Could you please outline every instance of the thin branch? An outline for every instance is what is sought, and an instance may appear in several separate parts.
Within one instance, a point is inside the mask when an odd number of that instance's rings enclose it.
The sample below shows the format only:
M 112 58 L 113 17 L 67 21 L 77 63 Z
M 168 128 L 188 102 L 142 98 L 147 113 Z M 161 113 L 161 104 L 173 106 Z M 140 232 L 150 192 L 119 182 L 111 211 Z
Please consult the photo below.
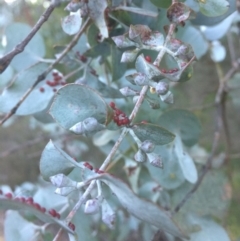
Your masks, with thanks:
M 1 125 L 6 121 L 13 115 L 15 114 L 17 110 L 23 102 L 37 85 L 43 80 L 44 80 L 47 74 L 53 69 L 56 64 L 60 62 L 63 58 L 76 44 L 78 40 L 91 22 L 90 18 L 88 18 L 83 25 L 81 29 L 74 37 L 67 47 L 64 50 L 58 58 L 42 73 L 38 76 L 36 81 L 34 83 L 26 92 L 21 98 L 18 102 L 10 111 L 0 122 L 0 126 Z
M 0 59 L 0 74 L 4 72 L 4 71 L 9 65 L 14 57 L 18 54 L 24 51 L 25 47 L 39 30 L 43 24 L 45 22 L 46 22 L 53 11 L 58 4 L 58 3 L 56 0 L 55 3 L 51 4 L 42 15 L 34 26 L 31 31 L 22 42 L 15 46 L 15 48 L 10 52 L 1 58 Z

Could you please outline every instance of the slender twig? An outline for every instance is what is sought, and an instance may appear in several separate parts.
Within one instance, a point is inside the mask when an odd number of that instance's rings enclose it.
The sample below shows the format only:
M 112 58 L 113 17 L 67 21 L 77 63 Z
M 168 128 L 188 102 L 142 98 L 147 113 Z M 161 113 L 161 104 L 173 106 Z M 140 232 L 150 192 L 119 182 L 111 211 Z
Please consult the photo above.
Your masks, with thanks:
M 80 31 L 76 34 L 72 40 L 66 47 L 59 57 L 42 73 L 38 76 L 36 81 L 34 83 L 25 93 L 20 99 L 18 102 L 10 111 L 0 122 L 0 126 L 1 125 L 13 115 L 15 114 L 17 110 L 23 102 L 37 85 L 43 80 L 44 80 L 47 74 L 53 69 L 56 64 L 60 62 L 63 58 L 76 44 L 78 40 L 84 32 L 91 21 L 90 18 L 88 18 L 83 25 Z
M 0 73 L 3 73 L 4 71 L 8 66 L 11 62 L 14 57 L 18 54 L 24 51 L 25 47 L 39 30 L 43 24 L 45 22 L 46 22 L 53 11 L 58 4 L 58 3 L 56 0 L 54 3 L 50 4 L 50 5 L 42 15 L 37 22 L 30 32 L 22 42 L 15 46 L 15 47 L 12 51 L 8 53 L 0 59 Z
M 128 128 L 124 127 L 122 132 L 118 139 L 115 143 L 110 152 L 104 161 L 99 169 L 103 171 L 106 170 L 107 167 L 113 158 L 117 151 L 122 141 L 128 132 Z M 84 193 L 66 218 L 66 223 L 70 222 L 77 211 L 91 192 L 95 186 L 97 180 L 93 180 L 88 187 Z M 142 91 L 141 89 L 140 95 L 137 102 L 136 103 L 133 110 L 129 117 L 130 121 L 132 122 L 136 116 L 144 100 L 146 94 L 148 90 L 148 86 L 143 86 Z M 154 61 L 154 65 L 158 60 L 160 64 L 160 62 L 163 57 L 165 53 L 165 48 L 162 48 L 159 53 L 158 58 Z M 170 40 L 173 33 L 174 33 L 175 25 L 170 28 L 172 30 L 168 32 L 167 38 L 166 36 L 166 41 Z M 165 41 L 165 45 L 167 44 Z

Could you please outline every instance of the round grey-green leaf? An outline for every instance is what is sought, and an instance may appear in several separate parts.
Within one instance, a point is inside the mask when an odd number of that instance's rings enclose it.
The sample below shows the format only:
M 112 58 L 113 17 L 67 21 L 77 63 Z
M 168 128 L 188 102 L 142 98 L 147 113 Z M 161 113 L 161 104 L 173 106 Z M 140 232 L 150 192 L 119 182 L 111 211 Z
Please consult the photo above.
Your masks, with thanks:
M 201 130 L 201 126 L 199 121 L 195 115 L 187 110 L 175 109 L 176 110 L 171 110 L 166 112 L 161 115 L 159 119 L 159 123 L 162 127 L 166 128 L 174 133 L 179 133 L 185 145 L 190 146 L 191 146 L 197 143 L 200 135 Z
M 103 99 L 97 92 L 90 88 L 86 86 L 77 84 L 70 84 L 60 88 L 55 97 L 52 105 L 49 112 L 55 120 L 55 121 L 59 123 L 63 128 L 68 129 L 75 125 L 75 124 L 84 120 L 90 117 L 94 117 L 98 122 L 102 124 L 106 124 L 107 120 L 108 111 L 108 107 Z
M 55 147 L 54 143 L 50 140 L 44 149 L 41 156 L 40 161 L 40 172 L 42 176 L 45 180 L 49 180 L 49 177 L 56 175 L 60 173 L 67 175 L 72 171 L 75 166 L 75 164 L 74 166 L 75 160 L 72 158 L 66 153 L 56 146 Z

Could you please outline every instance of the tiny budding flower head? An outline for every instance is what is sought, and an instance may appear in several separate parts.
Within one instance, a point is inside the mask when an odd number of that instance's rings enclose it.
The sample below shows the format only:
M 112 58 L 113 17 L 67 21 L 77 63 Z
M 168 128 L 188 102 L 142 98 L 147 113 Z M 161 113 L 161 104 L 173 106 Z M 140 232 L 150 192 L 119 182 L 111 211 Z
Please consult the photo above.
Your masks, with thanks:
M 155 153 L 149 153 L 151 154 L 147 154 L 149 163 L 154 166 L 159 168 L 163 168 L 163 164 L 161 156 Z
M 86 204 L 85 205 L 84 212 L 87 214 L 94 214 L 98 212 L 100 207 L 99 200 L 95 198 L 96 199 L 91 199 L 87 200 Z
M 168 92 L 169 88 L 169 84 L 165 82 L 159 82 L 156 86 L 156 93 L 160 95 L 164 95 Z
M 135 161 L 140 162 L 141 163 L 146 161 L 147 160 L 147 156 L 145 152 L 142 150 L 140 148 L 134 156 Z
M 155 144 L 149 140 L 145 140 L 145 141 L 141 143 L 140 149 L 146 153 L 150 153 L 153 152 L 154 148 L 155 148 Z

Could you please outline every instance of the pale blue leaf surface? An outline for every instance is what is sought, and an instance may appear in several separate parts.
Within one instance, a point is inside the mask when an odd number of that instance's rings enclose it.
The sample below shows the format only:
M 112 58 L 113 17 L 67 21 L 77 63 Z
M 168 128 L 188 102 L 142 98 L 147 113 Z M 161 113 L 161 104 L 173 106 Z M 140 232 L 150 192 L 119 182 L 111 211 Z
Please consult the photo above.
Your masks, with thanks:
M 198 225 L 202 228 L 201 229 L 199 232 L 195 232 L 190 235 L 190 241 L 230 241 L 230 239 L 227 233 L 222 226 L 221 226 L 212 220 L 211 219 L 203 218 L 192 217 L 191 219 L 191 223 L 194 225 Z
M 76 13 L 71 13 L 67 16 L 62 19 L 62 28 L 65 33 L 69 35 L 73 35 L 77 33 L 80 29 L 82 22 L 82 18 L 80 16 L 80 12 L 74 12 Z
M 21 53 L 15 56 L 16 57 L 12 60 L 11 65 L 13 67 L 18 71 L 20 71 L 38 62 L 40 57 L 41 58 L 45 56 L 45 47 L 43 39 L 40 34 L 41 33 L 37 32 L 29 43 L 25 48 L 25 50 Z M 32 27 L 26 24 L 22 23 L 13 23 L 6 27 L 5 33 L 7 40 L 7 45 L 5 51 L 6 53 L 12 50 L 18 44 L 28 35 L 32 28 Z
M 174 149 L 179 163 L 182 170 L 184 176 L 186 180 L 193 184 L 197 181 L 198 177 L 198 175 L 196 167 L 190 155 L 184 150 L 181 138 L 179 135 L 176 135 L 175 142 L 175 147 Z
M 4 89 L 0 96 L 0 112 L 6 113 L 10 111 L 17 103 L 20 99 L 26 92 L 34 83 L 37 79 L 40 74 L 47 69 L 48 65 L 44 63 L 38 63 L 28 69 L 22 71 L 18 73 L 14 80 L 8 88 Z M 53 88 L 49 86 L 43 81 L 37 85 L 30 94 L 23 102 L 18 109 L 16 113 L 18 115 L 28 115 L 36 113 L 44 110 L 48 105 L 51 99 L 54 95 Z M 39 87 L 44 87 L 45 92 L 40 92 Z M 47 77 L 51 76 L 49 74 Z

